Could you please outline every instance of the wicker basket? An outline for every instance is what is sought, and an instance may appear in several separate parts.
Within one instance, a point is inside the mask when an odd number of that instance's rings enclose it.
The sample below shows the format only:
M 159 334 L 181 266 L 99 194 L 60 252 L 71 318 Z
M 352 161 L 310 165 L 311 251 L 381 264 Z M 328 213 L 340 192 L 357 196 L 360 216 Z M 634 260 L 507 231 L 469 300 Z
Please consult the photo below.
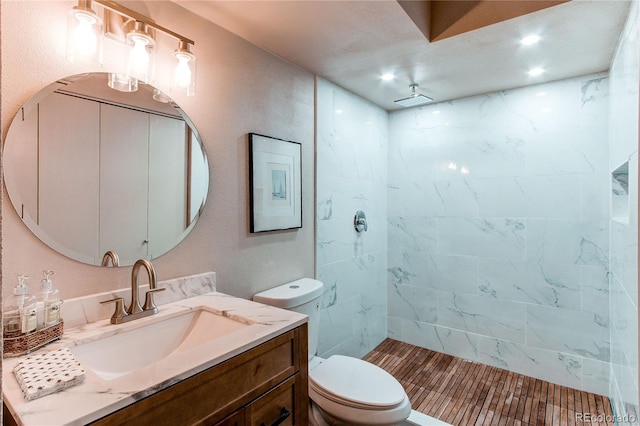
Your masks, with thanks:
M 60 338 L 63 333 L 63 321 L 61 320 L 53 325 L 36 330 L 36 331 L 24 334 L 20 333 L 11 333 L 7 334 L 3 337 L 4 353 L 4 357 L 14 357 L 27 354 L 47 344 Z

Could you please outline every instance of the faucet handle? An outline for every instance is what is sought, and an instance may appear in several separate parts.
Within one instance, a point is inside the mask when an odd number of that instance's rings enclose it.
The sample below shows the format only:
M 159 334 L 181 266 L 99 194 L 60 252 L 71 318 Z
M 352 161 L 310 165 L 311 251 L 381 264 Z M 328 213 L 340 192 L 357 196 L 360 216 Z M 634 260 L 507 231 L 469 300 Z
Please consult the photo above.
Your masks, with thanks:
M 101 304 L 105 304 L 115 302 L 115 310 L 111 318 L 111 324 L 117 324 L 121 323 L 123 318 L 128 315 L 124 308 L 124 300 L 121 296 L 116 298 L 100 302 Z
M 165 288 L 153 288 L 155 289 L 150 289 L 146 292 L 145 297 L 145 302 L 143 308 L 144 312 L 145 311 L 151 310 L 157 313 L 158 309 L 154 302 L 153 295 L 156 292 L 158 292 L 166 290 Z

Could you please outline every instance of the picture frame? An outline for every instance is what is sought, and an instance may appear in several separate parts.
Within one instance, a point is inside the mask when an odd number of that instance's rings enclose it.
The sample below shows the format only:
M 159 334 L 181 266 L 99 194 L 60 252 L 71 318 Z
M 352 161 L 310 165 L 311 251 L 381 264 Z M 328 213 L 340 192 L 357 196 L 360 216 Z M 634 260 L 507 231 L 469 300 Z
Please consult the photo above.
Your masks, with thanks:
M 250 205 L 250 232 L 255 233 L 302 228 L 302 202 L 301 143 L 294 142 L 254 133 L 249 133 L 249 183 Z

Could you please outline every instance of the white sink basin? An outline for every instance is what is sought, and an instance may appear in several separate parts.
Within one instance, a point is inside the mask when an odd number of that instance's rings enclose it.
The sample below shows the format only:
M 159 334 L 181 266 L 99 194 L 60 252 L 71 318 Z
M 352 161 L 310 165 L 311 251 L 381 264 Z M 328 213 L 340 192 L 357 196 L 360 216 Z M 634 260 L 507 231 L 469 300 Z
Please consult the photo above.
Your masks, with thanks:
M 112 380 L 153 364 L 169 356 L 173 353 L 185 351 L 251 325 L 250 324 L 234 320 L 204 309 L 198 309 L 169 318 L 138 326 L 135 322 L 141 320 L 135 320 L 126 325 L 130 326 L 118 333 L 94 341 L 70 348 L 72 352 L 84 367 L 91 370 L 104 380 Z

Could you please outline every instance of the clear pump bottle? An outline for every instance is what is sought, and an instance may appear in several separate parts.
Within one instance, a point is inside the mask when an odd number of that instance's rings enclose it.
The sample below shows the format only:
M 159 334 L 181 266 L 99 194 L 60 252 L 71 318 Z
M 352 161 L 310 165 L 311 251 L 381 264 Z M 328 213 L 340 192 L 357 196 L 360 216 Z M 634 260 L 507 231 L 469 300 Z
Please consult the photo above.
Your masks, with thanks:
M 28 288 L 25 282 L 31 277 L 24 275 L 18 275 L 18 283 L 14 289 L 15 301 L 15 305 L 21 313 L 23 311 L 25 299 L 28 293 Z
M 45 270 L 43 273 L 43 278 L 41 282 L 41 288 L 40 301 L 43 312 L 43 317 L 41 324 L 45 327 L 51 326 L 59 322 L 60 318 L 60 306 L 61 302 L 60 298 L 59 291 L 53 287 L 53 282 L 50 277 L 55 273 L 50 270 Z
M 14 290 L 15 299 L 19 314 L 20 322 L 20 328 L 22 333 L 28 333 L 36 330 L 38 325 L 37 320 L 37 310 L 36 297 L 28 294 L 28 288 L 25 282 L 29 277 L 21 274 L 18 278 L 19 281 Z
M 28 288 L 25 282 L 29 277 L 25 275 L 18 275 L 18 282 L 13 291 L 14 296 L 12 304 L 4 309 L 3 320 L 3 328 L 5 335 L 10 334 L 23 332 L 23 316 L 26 296 L 27 298 Z
M 37 316 L 37 300 L 35 296 L 26 294 L 25 296 L 24 305 L 22 316 L 22 333 L 28 333 L 36 331 L 38 325 Z

